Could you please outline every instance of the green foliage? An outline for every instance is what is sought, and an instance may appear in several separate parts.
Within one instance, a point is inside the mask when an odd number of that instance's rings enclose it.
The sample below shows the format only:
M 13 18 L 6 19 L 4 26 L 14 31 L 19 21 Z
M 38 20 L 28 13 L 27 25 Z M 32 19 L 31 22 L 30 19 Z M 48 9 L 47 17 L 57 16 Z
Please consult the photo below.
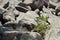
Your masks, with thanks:
M 45 21 L 49 20 L 48 19 L 48 17 L 44 17 L 43 14 L 40 19 L 40 20 Z
M 38 32 L 43 35 L 45 34 L 46 30 L 50 28 L 49 26 L 50 25 L 45 22 L 48 20 L 48 17 L 40 16 L 42 17 L 40 17 L 36 19 L 37 25 L 36 24 L 34 30 Z
M 48 19 L 48 17 L 47 17 L 42 16 L 38 18 L 37 17 L 36 22 L 42 22 L 43 20 L 45 23 Z

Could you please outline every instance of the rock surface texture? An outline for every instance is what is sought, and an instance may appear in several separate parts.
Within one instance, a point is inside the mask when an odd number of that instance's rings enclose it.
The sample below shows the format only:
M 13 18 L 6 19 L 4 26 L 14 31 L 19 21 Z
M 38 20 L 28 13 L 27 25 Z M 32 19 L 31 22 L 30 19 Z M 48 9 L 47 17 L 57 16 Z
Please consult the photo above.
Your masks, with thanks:
M 51 25 L 51 29 L 46 32 L 45 40 L 60 40 L 60 34 L 59 36 L 60 32 L 60 18 L 59 20 L 60 17 L 58 16 L 53 15 L 50 9 L 44 8 L 43 7 L 43 11 L 46 13 L 43 14 L 42 12 L 42 14 L 45 16 L 44 14 L 46 14 L 46 16 L 50 17 L 49 18 L 48 21 Z
M 41 37 L 42 36 L 38 33 L 34 32 L 30 32 L 18 31 L 12 31 L 5 28 L 1 28 L 0 31 L 0 40 L 41 40 L 40 36 Z M 2 30 L 3 30 L 3 31 L 2 32 Z
M 46 40 L 60 40 L 60 0 L 0 0 L 0 40 L 43 40 L 41 39 Z M 52 25 L 51 26 L 50 30 L 46 30 L 45 34 L 43 38 L 42 37 L 41 33 L 38 33 L 39 31 L 38 32 L 34 31 L 35 24 L 36 26 L 38 24 L 36 20 L 36 18 L 39 19 L 37 18 L 41 18 L 41 16 L 48 17 L 48 21 L 47 19 L 46 24 Z M 42 18 L 44 21 L 43 17 Z M 41 22 L 41 20 L 39 21 Z M 41 24 L 43 23 L 39 23 Z

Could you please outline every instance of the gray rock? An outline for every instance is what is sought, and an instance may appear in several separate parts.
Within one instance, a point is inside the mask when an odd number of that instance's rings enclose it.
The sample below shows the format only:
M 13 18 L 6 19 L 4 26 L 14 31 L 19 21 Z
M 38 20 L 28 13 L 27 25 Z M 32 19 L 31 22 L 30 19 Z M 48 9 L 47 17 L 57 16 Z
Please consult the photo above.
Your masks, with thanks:
M 6 31 L 10 31 L 12 30 L 6 27 L 0 26 L 0 34 L 5 32 Z
M 22 35 L 21 38 L 21 40 L 41 40 L 40 36 L 41 37 L 42 36 L 38 33 L 32 32 L 28 34 L 27 33 Z M 30 36 L 29 37 L 29 35 L 30 35 Z
M 55 9 L 58 5 L 59 7 L 60 1 L 58 0 L 49 0 L 49 7 L 54 8 Z
M 47 7 L 49 2 L 49 0 L 33 0 L 33 2 L 34 3 L 30 4 L 31 8 L 33 11 L 38 8 L 40 10 L 42 10 L 42 7 L 43 5 Z
M 46 32 L 45 40 L 60 40 L 60 37 L 59 39 L 60 35 L 59 36 L 60 32 L 59 34 L 60 30 L 60 18 L 59 20 L 60 17 L 54 16 L 50 17 L 48 20 L 50 23 L 52 27 L 51 28 L 48 32 Z
M 9 7 L 15 8 L 15 6 L 19 5 L 17 4 L 23 1 L 21 0 L 13 0 L 15 1 L 9 0 Z
M 6 11 L 3 15 L 3 19 L 10 21 L 15 21 L 15 16 L 13 12 L 15 10 L 12 8 L 8 8 L 10 9 Z
M 9 2 L 8 2 L 2 7 L 6 9 L 9 7 Z
M 28 6 L 28 4 L 23 3 L 19 3 L 18 6 L 14 7 L 19 11 L 26 12 L 26 11 L 31 10 L 30 6 Z
M 1 22 L 0 23 L 1 28 L 3 26 Z
M 59 2 L 59 0 L 50 0 L 55 3 Z
M 2 21 L 3 14 L 4 10 L 2 9 L 0 9 L 0 21 Z
M 20 12 L 19 11 L 15 9 L 13 12 L 14 15 L 16 16 L 20 14 Z
M 36 2 L 34 3 L 38 8 L 44 5 L 45 4 L 46 5 L 47 4 L 48 5 L 49 0 L 36 0 L 38 1 L 34 0 Z
M 40 34 L 35 32 L 31 32 L 19 31 L 5 31 L 4 33 L 0 35 L 1 38 L 0 39 L 3 40 L 41 40 L 41 35 Z
M 57 6 L 55 9 L 56 14 L 57 16 L 60 11 L 60 6 Z
M 22 3 L 28 4 L 33 3 L 33 0 L 28 1 L 30 0 L 26 0 Z
M 21 24 L 13 22 L 8 22 L 4 24 L 4 26 L 10 29 L 15 30 L 24 31 L 28 31 L 27 28 L 23 27 L 24 23 L 22 22 L 20 22 Z
M 23 21 L 19 21 L 19 23 L 13 22 L 6 22 L 3 26 L 7 27 L 8 28 L 14 30 L 25 31 L 31 31 L 34 27 L 34 25 L 25 23 Z
M 31 31 L 34 27 L 32 24 L 38 25 L 37 24 L 36 20 L 35 22 L 36 17 L 39 17 L 37 13 L 37 9 L 36 11 L 29 11 L 26 13 L 22 13 L 21 11 L 19 15 L 16 19 L 17 27 L 15 26 L 17 29 L 24 29 L 24 28 L 28 30 L 29 31 Z M 21 23 L 21 21 L 22 21 L 22 22 Z M 22 27 L 21 28 L 21 26 L 22 26 Z
M 0 0 L 0 8 L 4 8 L 2 7 L 10 0 Z
M 57 15 L 60 16 L 60 12 L 58 12 Z
M 35 20 L 36 17 L 39 17 L 37 13 L 33 11 L 29 11 L 26 13 L 22 13 L 18 16 L 16 21 L 19 22 L 21 20 L 25 23 L 29 24 L 33 23 L 31 24 L 37 24 Z
M 2 13 L 6 10 L 3 10 L 1 7 L 0 10 L 0 14 L 4 14 Z
M 45 13 L 49 18 L 48 19 L 49 24 L 50 22 L 51 28 L 51 29 L 46 31 L 45 39 L 43 40 L 60 40 L 60 34 L 59 36 L 60 32 L 59 34 L 60 30 L 60 18 L 59 20 L 60 17 L 56 16 L 52 14 L 51 10 L 47 9 L 48 8 L 43 8 L 43 12 L 42 10 L 43 14 Z
M 4 26 L 10 29 L 16 29 L 18 24 L 13 22 L 8 22 L 10 21 L 6 22 L 3 26 Z
M 15 7 L 16 9 L 17 10 L 21 12 L 27 13 L 26 12 L 30 9 L 25 8 L 21 6 L 17 7 Z

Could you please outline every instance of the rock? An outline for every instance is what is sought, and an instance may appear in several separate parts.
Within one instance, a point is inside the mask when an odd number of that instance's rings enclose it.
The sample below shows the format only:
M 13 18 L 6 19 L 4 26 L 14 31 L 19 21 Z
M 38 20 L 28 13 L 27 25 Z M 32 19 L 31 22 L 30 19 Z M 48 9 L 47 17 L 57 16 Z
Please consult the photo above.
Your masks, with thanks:
M 18 5 L 26 8 L 27 4 L 23 3 L 19 3 Z
M 31 7 L 29 6 L 26 7 L 30 10 L 31 10 Z
M 10 21 L 15 21 L 15 16 L 13 12 L 15 10 L 13 8 L 9 8 L 9 10 L 4 13 L 3 16 L 3 20 L 7 22 Z
M 23 12 L 25 13 L 29 10 L 23 7 L 15 7 L 16 9 L 17 10 L 21 12 Z
M 60 12 L 58 12 L 57 15 L 60 16 Z
M 0 21 L 0 26 L 3 26 L 1 22 Z
M 4 8 L 2 7 L 10 0 L 0 0 L 0 8 Z
M 44 6 L 43 5 L 43 9 L 42 9 L 44 13 L 48 16 L 48 14 L 51 15 L 52 15 L 52 14 L 51 10 L 47 8 Z
M 18 23 L 21 19 L 24 23 L 30 24 L 33 23 L 31 24 L 36 24 L 35 18 L 38 17 L 39 17 L 38 14 L 33 11 L 29 11 L 26 13 L 22 13 L 17 17 L 17 21 Z
M 33 0 L 28 1 L 30 0 L 26 0 L 22 3 L 29 4 L 33 2 Z
M 50 0 L 55 3 L 59 2 L 59 0 Z
M 25 31 L 31 31 L 34 27 L 34 25 L 25 23 L 21 21 L 18 22 L 20 23 L 12 22 L 8 22 L 3 25 L 3 26 L 13 30 Z
M 59 7 L 60 1 L 59 0 L 49 0 L 49 6 L 50 8 L 54 8 L 55 9 L 58 5 Z
M 8 22 L 4 24 L 4 26 L 10 29 L 15 30 L 24 31 L 28 31 L 26 27 L 23 27 L 24 23 L 22 22 L 20 22 L 21 24 L 13 22 Z
M 60 17 L 58 16 L 53 15 L 50 9 L 46 8 L 43 8 L 43 12 L 42 10 L 43 14 L 45 13 L 49 18 L 48 19 L 49 24 L 50 22 L 51 28 L 49 31 L 48 29 L 45 35 L 45 39 L 43 40 L 60 40 L 60 36 L 59 34 L 60 30 L 59 31 L 60 27 L 60 18 L 59 20 Z M 59 36 L 58 36 L 58 35 L 59 35 Z
M 40 10 L 42 10 L 43 5 L 45 5 L 47 8 L 49 1 L 50 0 L 33 0 L 33 3 L 30 5 L 32 10 L 34 10 L 38 8 Z
M 3 10 L 1 8 L 0 10 L 0 21 L 1 21 L 3 14 Z
M 22 34 L 21 40 L 26 40 L 24 39 L 29 40 L 41 40 L 41 38 L 39 37 L 41 37 L 39 33 L 36 33 L 32 32 L 27 35 L 27 33 L 23 35 Z M 30 36 L 29 37 L 29 35 L 30 35 Z M 32 37 L 33 37 L 33 38 L 32 39 Z
M 5 9 L 9 7 L 9 2 L 7 2 L 3 7 L 4 9 L 5 7 Z
M 33 18 L 39 17 L 37 13 L 39 10 L 34 10 L 36 11 L 29 11 L 25 14 L 28 16 L 30 16 L 28 17 L 35 19 Z M 33 15 L 34 15 L 34 16 L 33 17 Z
M 55 15 L 56 14 L 55 9 L 51 8 L 50 7 L 50 11 L 53 12 L 51 13 Z
M 19 3 L 20 6 L 25 6 L 23 7 L 30 6 L 33 11 L 36 9 L 40 9 L 41 10 L 43 5 L 45 5 L 47 8 L 49 0 L 42 0 L 44 1 L 39 0 L 35 1 L 37 0 L 29 0 L 31 1 L 26 0 L 22 3 L 23 4 Z
M 0 14 L 4 14 L 2 13 L 6 10 L 3 10 L 1 7 L 0 10 Z
M 22 32 L 18 31 L 6 31 L 2 34 L 0 34 L 1 39 L 0 37 L 0 39 L 3 40 L 41 40 L 41 35 L 38 33 L 34 32 L 30 32 L 20 31 Z
M 55 9 L 56 14 L 58 17 L 58 13 L 60 12 L 60 6 L 57 6 Z
M 16 0 L 12 1 L 13 0 L 9 0 L 9 7 L 16 8 L 14 7 L 18 5 L 18 3 L 22 2 L 22 0 L 18 0 L 20 1 Z
M 48 4 L 49 0 L 36 0 L 38 1 L 35 0 L 34 4 L 39 8 L 45 4 L 46 5 L 47 4 L 48 6 L 47 2 Z
M 17 7 L 19 6 L 21 8 L 21 10 L 23 10 L 23 13 L 25 10 L 28 11 L 28 10 L 31 10 L 30 6 L 28 6 L 28 4 L 25 4 L 25 3 L 19 3 Z M 23 9 L 24 9 L 24 10 Z
M 59 33 L 60 31 L 59 28 L 60 30 L 60 24 L 59 26 L 60 20 L 59 22 L 60 18 L 59 20 L 60 17 L 54 16 L 53 16 L 48 19 L 49 21 L 52 26 L 50 30 L 46 33 L 45 40 L 60 40 L 59 36 L 60 37 Z M 50 35 L 50 36 L 49 37 L 49 35 Z
M 5 11 L 4 9 L 0 8 L 0 22 L 3 23 L 3 15 Z
M 37 14 L 37 11 L 29 11 L 25 13 L 20 12 L 19 16 L 16 18 L 16 22 L 17 24 L 18 22 L 17 27 L 15 26 L 17 29 L 24 29 L 24 28 L 28 30 L 29 31 L 31 31 L 34 27 L 35 26 L 31 24 L 33 24 L 37 25 L 37 21 L 36 23 L 35 19 L 40 16 Z
M 6 31 L 11 31 L 11 29 L 8 29 L 10 28 L 0 26 L 0 34 L 5 32 Z
M 19 15 L 21 13 L 19 11 L 15 9 L 13 12 L 15 16 Z
M 7 22 L 2 26 L 8 27 L 10 29 L 16 29 L 18 24 L 13 22 Z
M 38 13 L 39 11 L 39 9 L 36 9 L 35 12 Z

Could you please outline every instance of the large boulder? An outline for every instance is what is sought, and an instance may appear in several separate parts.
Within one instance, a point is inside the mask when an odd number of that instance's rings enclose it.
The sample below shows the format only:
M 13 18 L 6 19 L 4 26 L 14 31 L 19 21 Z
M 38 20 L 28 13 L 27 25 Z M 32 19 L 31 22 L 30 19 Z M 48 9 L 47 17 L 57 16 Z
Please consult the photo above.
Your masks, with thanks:
M 35 32 L 31 32 L 19 31 L 6 31 L 1 34 L 0 35 L 1 38 L 0 39 L 3 40 L 41 40 L 41 35 L 40 34 Z
M 34 11 L 29 11 L 25 13 L 22 13 L 18 16 L 16 21 L 19 22 L 20 20 L 24 21 L 24 23 L 32 24 L 30 23 L 34 24 L 37 24 L 35 20 L 38 16 L 39 18 L 39 15 Z

